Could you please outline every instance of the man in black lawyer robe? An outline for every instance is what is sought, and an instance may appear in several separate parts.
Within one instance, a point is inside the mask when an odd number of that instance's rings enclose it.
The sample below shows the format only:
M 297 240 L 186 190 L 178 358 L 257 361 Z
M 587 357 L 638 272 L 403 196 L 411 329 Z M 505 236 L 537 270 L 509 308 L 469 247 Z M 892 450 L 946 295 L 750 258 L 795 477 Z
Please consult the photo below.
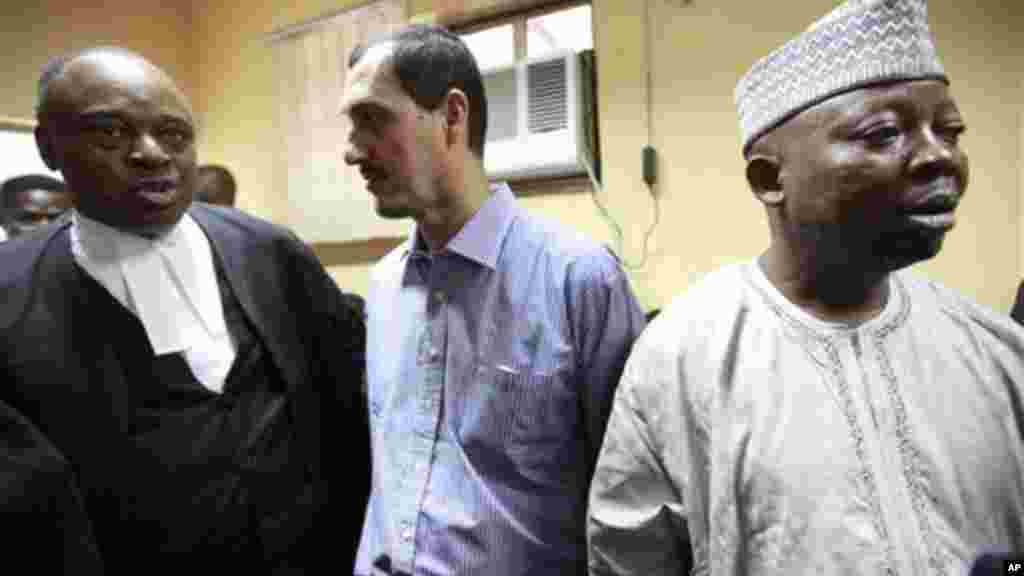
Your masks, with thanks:
M 323 564 L 341 573 L 350 571 L 369 488 L 369 442 L 361 391 L 364 326 L 309 249 L 288 231 L 233 210 L 191 203 L 196 177 L 195 128 L 187 101 L 166 73 L 133 52 L 101 47 L 54 60 L 44 69 L 39 85 L 37 143 L 46 165 L 61 172 L 77 203 L 70 219 L 0 245 L 0 399 L 19 411 L 63 454 L 77 479 L 107 575 L 205 570 L 222 566 L 239 573 L 306 573 Z

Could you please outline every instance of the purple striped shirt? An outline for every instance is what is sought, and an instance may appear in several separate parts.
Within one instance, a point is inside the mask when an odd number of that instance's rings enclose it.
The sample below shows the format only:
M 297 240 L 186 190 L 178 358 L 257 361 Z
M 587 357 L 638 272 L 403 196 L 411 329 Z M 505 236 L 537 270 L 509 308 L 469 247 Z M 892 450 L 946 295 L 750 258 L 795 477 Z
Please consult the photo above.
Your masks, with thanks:
M 358 575 L 398 574 L 515 576 L 531 574 L 585 574 L 585 510 L 588 485 L 607 419 L 613 394 L 631 345 L 645 324 L 643 314 L 615 257 L 606 248 L 519 209 L 508 186 L 498 185 L 484 205 L 440 253 L 431 256 L 419 242 L 408 241 L 383 259 L 374 269 L 368 298 L 368 393 L 373 447 L 373 487 L 355 570 Z

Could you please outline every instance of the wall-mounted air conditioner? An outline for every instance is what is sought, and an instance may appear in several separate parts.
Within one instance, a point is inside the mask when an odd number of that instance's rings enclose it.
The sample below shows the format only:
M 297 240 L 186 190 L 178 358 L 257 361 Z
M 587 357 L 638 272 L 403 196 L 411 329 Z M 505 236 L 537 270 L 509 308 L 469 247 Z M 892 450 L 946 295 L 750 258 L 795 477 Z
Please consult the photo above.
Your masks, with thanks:
M 586 173 L 586 159 L 597 155 L 587 153 L 595 150 L 593 114 L 593 51 L 579 53 L 569 52 L 482 71 L 488 105 L 488 129 L 484 161 L 486 173 L 491 180 L 517 180 L 529 178 L 566 176 Z

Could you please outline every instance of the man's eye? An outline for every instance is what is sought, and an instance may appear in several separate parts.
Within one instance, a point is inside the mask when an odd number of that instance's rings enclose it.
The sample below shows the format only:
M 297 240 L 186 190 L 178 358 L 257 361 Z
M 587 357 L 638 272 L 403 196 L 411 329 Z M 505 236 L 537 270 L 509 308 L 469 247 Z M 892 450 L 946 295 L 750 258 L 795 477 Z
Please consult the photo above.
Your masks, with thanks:
M 897 126 L 891 125 L 887 125 L 871 129 L 863 133 L 860 138 L 866 142 L 871 146 L 875 147 L 879 147 L 887 145 L 899 138 L 900 134 L 900 130 Z
M 99 124 L 88 127 L 88 131 L 97 138 L 101 146 L 108 147 L 115 147 L 120 145 L 127 137 L 127 131 L 124 127 L 114 124 Z
M 353 124 L 356 129 L 360 131 L 372 131 L 377 126 L 373 115 L 366 113 L 360 115 L 356 118 L 354 120 Z
M 121 127 L 117 126 L 101 126 L 99 129 L 100 134 L 106 137 L 113 138 L 120 138 L 124 135 L 124 131 Z
M 354 128 L 361 131 L 367 131 L 372 133 L 376 133 L 390 120 L 390 115 L 384 110 L 373 108 L 363 109 L 352 115 L 352 120 Z
M 172 129 L 161 132 L 160 137 L 166 144 L 178 147 L 186 146 L 191 140 L 191 134 L 183 130 L 175 129 Z

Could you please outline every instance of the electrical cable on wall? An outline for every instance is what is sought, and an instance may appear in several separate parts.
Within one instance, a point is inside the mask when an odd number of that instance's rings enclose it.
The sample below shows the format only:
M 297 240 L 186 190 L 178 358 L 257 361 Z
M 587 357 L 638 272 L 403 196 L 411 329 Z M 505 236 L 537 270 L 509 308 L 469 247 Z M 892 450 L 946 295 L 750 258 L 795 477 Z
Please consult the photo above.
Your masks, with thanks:
M 609 212 L 600 199 L 603 188 L 596 175 L 593 163 L 594 154 L 589 144 L 593 137 L 591 124 L 586 122 L 588 137 L 584 139 L 584 164 L 592 186 L 591 196 L 602 217 L 612 229 L 614 236 L 615 250 L 625 268 L 632 270 L 642 269 L 646 265 L 649 255 L 648 243 L 660 220 L 660 201 L 656 188 L 656 157 L 654 148 L 651 144 L 653 131 L 652 96 L 652 81 L 650 19 L 650 0 L 645 0 L 645 88 L 646 106 L 645 112 L 647 128 L 647 143 L 642 152 L 644 183 L 653 201 L 653 222 L 644 235 L 642 255 L 638 263 L 631 262 L 625 256 L 623 230 Z

